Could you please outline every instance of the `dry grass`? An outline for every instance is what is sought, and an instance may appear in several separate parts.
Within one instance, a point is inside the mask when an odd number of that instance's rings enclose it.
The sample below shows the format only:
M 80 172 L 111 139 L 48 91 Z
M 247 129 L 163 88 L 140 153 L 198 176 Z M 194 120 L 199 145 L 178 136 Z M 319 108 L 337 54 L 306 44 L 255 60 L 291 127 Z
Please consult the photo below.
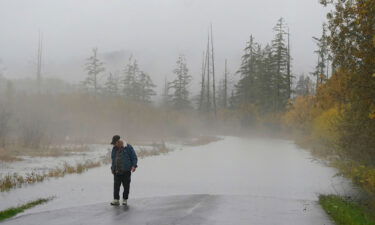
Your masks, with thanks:
M 155 144 L 157 143 L 152 144 L 153 149 L 151 150 L 147 150 L 143 148 L 139 148 L 139 151 L 138 149 L 137 154 L 139 158 L 143 158 L 151 156 L 161 155 L 162 154 L 166 154 L 172 150 L 167 147 L 163 141 L 161 144 Z
M 13 188 L 21 187 L 24 185 L 42 182 L 46 179 L 56 177 L 63 177 L 68 174 L 72 174 L 76 173 L 79 174 L 84 172 L 91 168 L 99 167 L 104 164 L 111 163 L 110 150 L 107 155 L 96 161 L 87 160 L 87 161 L 83 163 L 79 163 L 75 165 L 71 165 L 65 162 L 62 167 L 57 167 L 48 171 L 48 172 L 40 174 L 34 172 L 28 173 L 24 176 L 20 175 L 16 173 L 12 174 L 8 174 L 0 178 L 0 192 L 8 191 Z M 137 153 L 138 157 L 141 158 L 163 154 L 166 154 L 171 151 L 165 144 L 163 141 L 160 145 L 155 143 L 151 145 L 153 149 L 149 150 L 138 148 Z
M 23 185 L 36 183 L 44 181 L 46 179 L 53 177 L 62 177 L 68 174 L 78 173 L 79 174 L 84 172 L 91 168 L 98 167 L 102 165 L 100 161 L 94 162 L 89 160 L 83 163 L 80 163 L 74 166 L 67 164 L 69 163 L 64 163 L 63 168 L 58 168 L 52 169 L 45 173 L 40 174 L 34 172 L 28 173 L 24 176 L 20 175 L 16 173 L 12 174 L 8 174 L 0 178 L 0 192 L 11 190 L 10 189 L 18 187 L 22 187 Z
M 17 161 L 21 160 L 12 154 L 10 153 L 12 152 L 5 150 L 7 149 L 1 148 L 0 149 L 0 161 L 9 162 Z
M 11 145 L 13 146 L 8 146 L 5 148 L 0 148 L 0 161 L 5 161 L 9 162 L 13 161 L 20 160 L 19 156 L 42 157 L 53 157 L 66 156 L 76 152 L 85 152 L 89 150 L 89 147 L 86 145 L 77 145 L 66 147 L 68 146 L 52 146 L 37 148 L 26 148 L 21 146 L 15 145 Z

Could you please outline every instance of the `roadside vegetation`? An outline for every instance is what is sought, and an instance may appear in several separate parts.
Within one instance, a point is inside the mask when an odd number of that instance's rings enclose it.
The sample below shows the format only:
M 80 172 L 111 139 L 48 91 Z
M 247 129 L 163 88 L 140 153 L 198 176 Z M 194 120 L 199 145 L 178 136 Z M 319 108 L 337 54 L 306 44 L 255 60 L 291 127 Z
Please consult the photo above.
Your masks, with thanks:
M 322 37 L 317 39 L 319 44 L 317 52 L 321 62 L 317 66 L 315 94 L 307 94 L 298 96 L 288 108 L 282 119 L 289 131 L 294 133 L 298 143 L 307 148 L 311 149 L 314 154 L 329 160 L 330 164 L 339 170 L 341 175 L 351 179 L 353 183 L 361 187 L 365 194 L 355 202 L 336 196 L 323 196 L 320 201 L 325 210 L 331 215 L 338 224 L 374 224 L 374 220 L 369 219 L 368 215 L 375 215 L 375 94 L 374 90 L 375 86 L 375 2 L 371 0 L 357 1 L 322 1 L 323 6 L 332 6 L 333 10 L 327 15 L 328 21 L 324 28 Z M 332 72 L 330 77 L 327 73 L 330 59 Z
M 316 95 L 298 96 L 283 118 L 287 127 L 298 134 L 298 142 L 311 149 L 314 154 L 330 159 L 331 165 L 339 169 L 341 175 L 349 178 L 366 192 L 366 201 L 360 201 L 361 207 L 355 207 L 356 211 L 371 210 L 374 215 L 375 208 L 375 140 L 373 135 L 375 131 L 375 94 L 374 90 L 375 84 L 375 33 L 374 29 L 375 21 L 375 2 L 370 0 L 360 1 L 322 1 L 323 5 L 333 5 L 334 9 L 327 16 L 328 20 L 327 29 L 331 32 L 322 36 L 320 46 L 322 59 L 332 58 L 332 67 L 334 72 L 329 78 L 325 72 L 328 65 L 321 64 L 322 71 L 317 74 Z M 344 211 L 348 209 L 345 204 L 336 204 L 337 211 Z M 340 198 L 331 197 L 322 199 L 321 202 L 334 201 L 340 202 Z M 347 222 L 341 220 L 339 224 L 350 224 L 350 217 Z M 353 43 L 348 46 L 344 43 Z M 348 204 L 353 208 L 354 204 Z M 356 46 L 355 50 L 352 46 Z
M 40 157 L 52 157 L 67 156 L 79 152 L 87 152 L 90 148 L 86 145 L 80 145 L 58 146 L 42 146 L 34 148 L 30 148 L 20 145 L 9 145 L 3 148 L 0 148 L 0 161 L 9 162 L 22 160 L 21 156 Z
M 68 174 L 79 174 L 84 172 L 92 168 L 98 167 L 102 165 L 110 163 L 110 155 L 108 154 L 100 159 L 94 161 L 88 160 L 82 163 L 79 163 L 75 165 L 71 165 L 65 162 L 62 167 L 59 167 L 52 169 L 45 173 L 39 173 L 35 172 L 27 173 L 23 176 L 16 173 L 12 174 L 7 174 L 3 176 L 0 176 L 0 192 L 8 191 L 14 188 L 21 187 L 24 185 L 38 183 L 50 178 L 54 178 L 63 177 Z M 142 148 L 137 149 L 137 154 L 139 158 L 143 158 L 162 154 L 166 154 L 173 150 L 166 146 L 164 142 L 160 144 L 152 143 L 152 149 L 148 149 Z
M 13 207 L 0 212 L 0 222 L 4 220 L 8 219 L 15 216 L 20 213 L 24 212 L 26 210 L 36 206 L 47 202 L 53 199 L 51 198 L 41 198 L 34 201 L 29 202 L 23 205 L 17 207 Z
M 136 151 L 137 155 L 139 158 L 143 158 L 147 157 L 160 155 L 162 154 L 166 154 L 173 150 L 173 149 L 167 147 L 164 141 L 160 144 L 154 143 L 151 145 L 153 149 L 149 150 L 143 147 L 138 147 Z
M 375 225 L 375 217 L 373 213 L 366 208 L 353 201 L 352 200 L 333 195 L 323 195 L 319 197 L 319 202 L 323 208 L 331 217 L 337 225 Z
M 62 168 L 58 168 L 52 169 L 45 173 L 38 173 L 34 172 L 28 173 L 24 176 L 20 175 L 16 173 L 12 174 L 8 174 L 0 178 L 0 192 L 7 191 L 13 188 L 20 187 L 27 184 L 32 184 L 42 182 L 46 179 L 56 177 L 62 177 L 68 174 L 78 173 L 82 173 L 86 171 L 91 168 L 98 167 L 102 165 L 102 161 L 98 161 L 94 162 L 89 160 L 83 163 L 79 163 L 76 165 L 70 165 L 65 162 Z

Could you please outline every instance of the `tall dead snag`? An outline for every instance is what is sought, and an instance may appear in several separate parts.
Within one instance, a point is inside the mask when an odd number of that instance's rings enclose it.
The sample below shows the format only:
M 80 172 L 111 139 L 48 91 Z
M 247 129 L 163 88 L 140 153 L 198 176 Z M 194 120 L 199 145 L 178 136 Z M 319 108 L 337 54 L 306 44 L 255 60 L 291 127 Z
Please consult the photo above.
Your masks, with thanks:
M 209 112 L 211 108 L 210 91 L 210 48 L 209 43 L 210 45 L 210 38 L 208 34 L 207 51 L 206 49 L 207 66 L 207 111 Z
M 227 85 L 228 87 L 227 82 L 227 77 L 228 73 L 227 68 L 227 59 L 225 59 L 225 66 L 224 81 L 224 92 L 223 107 L 226 108 L 227 108 Z
M 40 93 L 41 91 L 41 85 L 42 79 L 41 75 L 42 71 L 42 59 L 43 41 L 43 37 L 41 32 L 39 32 L 38 42 L 37 57 L 37 67 L 36 74 L 37 88 L 37 92 Z
M 204 50 L 203 52 L 202 62 L 202 66 L 201 83 L 201 89 L 199 101 L 199 110 L 202 111 L 203 111 L 205 102 L 205 78 L 206 58 L 206 54 Z
M 214 114 L 216 118 L 216 95 L 215 90 L 216 92 L 215 87 L 215 70 L 214 55 L 214 51 L 213 38 L 213 34 L 212 23 L 211 26 L 211 47 L 212 55 L 211 53 L 212 59 L 212 76 L 213 82 L 212 80 L 213 94 L 213 102 Z

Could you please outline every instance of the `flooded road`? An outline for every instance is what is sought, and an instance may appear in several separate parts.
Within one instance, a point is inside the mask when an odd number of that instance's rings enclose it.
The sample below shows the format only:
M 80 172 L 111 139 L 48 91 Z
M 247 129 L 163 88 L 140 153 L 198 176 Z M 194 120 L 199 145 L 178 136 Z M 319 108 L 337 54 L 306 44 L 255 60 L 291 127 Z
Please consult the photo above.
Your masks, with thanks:
M 237 221 L 232 224 L 246 224 L 250 221 L 256 222 L 263 218 L 264 224 L 273 224 L 266 221 L 278 221 L 282 224 L 288 224 L 295 219 L 301 222 L 296 224 L 330 224 L 327 217 L 316 203 L 319 194 L 340 193 L 348 193 L 351 189 L 350 183 L 346 180 L 339 177 L 334 177 L 337 171 L 313 159 L 309 153 L 296 147 L 291 141 L 265 138 L 248 138 L 226 137 L 222 140 L 205 145 L 192 147 L 182 146 L 166 155 L 146 158 L 139 161 L 139 167 L 132 177 L 131 191 L 129 203 L 140 210 L 145 199 L 158 199 L 162 196 L 170 196 L 165 199 L 174 197 L 180 199 L 184 197 L 199 202 L 193 196 L 217 196 L 212 198 L 217 200 L 216 204 L 204 206 L 208 209 L 216 211 L 209 214 L 215 218 L 243 218 L 243 222 Z M 21 203 L 40 197 L 56 196 L 55 200 L 27 211 L 27 214 L 50 210 L 94 204 L 96 208 L 102 204 L 104 210 L 112 199 L 112 176 L 108 165 L 98 168 L 94 168 L 81 175 L 69 175 L 63 178 L 50 180 L 43 183 L 32 185 L 0 194 L 0 210 Z M 229 212 L 243 213 L 241 215 L 227 214 Z M 168 200 L 159 200 L 163 203 L 168 205 Z M 208 221 L 196 224 L 213 224 Z M 272 214 L 272 219 L 268 220 L 266 216 Z M 186 211 L 191 210 L 191 206 L 187 206 Z M 184 200 L 180 200 L 182 209 Z M 161 202 L 160 209 L 164 208 Z M 142 206 L 146 209 L 147 205 Z

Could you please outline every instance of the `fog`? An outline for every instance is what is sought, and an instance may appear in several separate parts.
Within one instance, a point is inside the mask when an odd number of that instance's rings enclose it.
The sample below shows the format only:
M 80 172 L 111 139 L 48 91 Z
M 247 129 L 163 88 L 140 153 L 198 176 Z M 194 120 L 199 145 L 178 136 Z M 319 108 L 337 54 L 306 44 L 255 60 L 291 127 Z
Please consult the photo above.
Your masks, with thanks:
M 118 71 L 123 69 L 126 61 L 131 54 L 136 57 L 144 70 L 148 72 L 160 90 L 165 77 L 171 78 L 175 62 L 178 54 L 185 54 L 194 83 L 198 85 L 202 58 L 202 53 L 205 49 L 209 24 L 213 23 L 216 64 L 218 76 L 223 74 L 224 58 L 228 59 L 229 71 L 233 74 L 238 68 L 243 50 L 251 34 L 262 44 L 269 42 L 274 36 L 272 29 L 280 17 L 284 17 L 291 33 L 291 47 L 293 74 L 310 73 L 316 61 L 313 51 L 315 47 L 312 36 L 320 35 L 322 23 L 325 19 L 326 10 L 315 0 L 278 0 L 260 1 L 238 0 L 133 0 L 112 1 L 96 0 L 68 0 L 64 1 L 52 0 L 0 0 L 0 57 L 4 76 L 11 79 L 16 78 L 35 76 L 38 32 L 43 32 L 43 77 L 56 77 L 73 82 L 81 81 L 85 78 L 84 64 L 93 47 L 97 47 L 107 67 L 107 71 Z
M 375 209 L 375 160 L 373 135 L 375 128 L 374 75 L 373 26 L 375 7 L 374 0 L 354 1 L 346 0 L 65 0 L 0 0 L 0 203 L 0 210 L 26 203 L 13 211 L 22 210 L 51 201 L 35 211 L 49 209 L 51 213 L 41 213 L 9 220 L 10 224 L 24 224 L 22 220 L 29 220 L 36 224 L 47 222 L 54 224 L 69 224 L 69 219 L 90 222 L 113 208 L 94 205 L 95 217 L 79 213 L 83 208 L 72 208 L 75 214 L 67 220 L 72 211 L 60 208 L 79 206 L 111 200 L 112 174 L 115 184 L 112 205 L 119 206 L 118 183 L 125 188 L 121 203 L 125 210 L 118 214 L 106 214 L 103 220 L 92 223 L 110 224 L 124 217 L 133 224 L 198 224 L 250 224 L 304 224 L 332 224 L 328 217 L 341 218 L 339 213 L 364 216 L 368 208 Z M 131 210 L 127 211 L 128 191 L 130 176 L 134 176 L 130 200 Z M 0 221 L 15 215 L 6 210 L 0 212 Z

